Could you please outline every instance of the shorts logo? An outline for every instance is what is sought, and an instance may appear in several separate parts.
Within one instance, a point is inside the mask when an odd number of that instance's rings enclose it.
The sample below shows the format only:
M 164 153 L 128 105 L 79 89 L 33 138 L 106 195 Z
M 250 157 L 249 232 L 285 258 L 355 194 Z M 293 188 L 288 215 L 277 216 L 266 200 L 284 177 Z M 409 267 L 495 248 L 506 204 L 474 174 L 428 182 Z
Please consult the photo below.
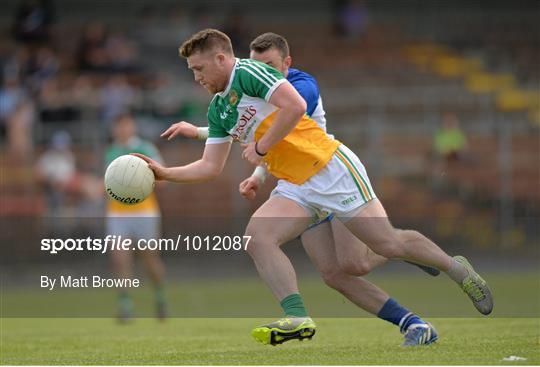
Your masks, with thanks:
M 345 206 L 346 205 L 348 205 L 353 202 L 357 200 L 357 196 L 355 195 L 353 195 L 342 201 L 341 200 L 341 204 Z

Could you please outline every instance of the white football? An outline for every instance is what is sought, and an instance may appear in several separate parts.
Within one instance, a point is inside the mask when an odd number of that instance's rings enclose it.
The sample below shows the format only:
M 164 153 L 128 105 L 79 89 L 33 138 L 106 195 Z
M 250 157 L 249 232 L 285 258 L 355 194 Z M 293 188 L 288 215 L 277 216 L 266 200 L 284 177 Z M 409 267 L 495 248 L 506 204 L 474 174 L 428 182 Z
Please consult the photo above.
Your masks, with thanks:
M 104 177 L 105 189 L 108 195 L 113 199 L 122 203 L 130 205 L 138 204 L 146 199 L 154 189 L 155 179 L 153 172 L 145 161 L 138 157 L 131 155 L 123 155 L 111 162 L 106 171 Z

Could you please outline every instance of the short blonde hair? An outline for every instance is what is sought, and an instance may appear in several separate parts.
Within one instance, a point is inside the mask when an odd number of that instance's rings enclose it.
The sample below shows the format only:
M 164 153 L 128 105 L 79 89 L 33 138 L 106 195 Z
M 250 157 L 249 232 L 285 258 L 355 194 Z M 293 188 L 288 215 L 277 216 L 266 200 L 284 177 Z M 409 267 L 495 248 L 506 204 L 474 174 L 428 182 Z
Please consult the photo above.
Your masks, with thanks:
M 215 29 L 205 29 L 196 33 L 183 43 L 179 49 L 179 55 L 184 58 L 188 58 L 195 53 L 200 52 L 204 52 L 210 50 L 217 49 L 234 57 L 231 40 L 225 33 Z

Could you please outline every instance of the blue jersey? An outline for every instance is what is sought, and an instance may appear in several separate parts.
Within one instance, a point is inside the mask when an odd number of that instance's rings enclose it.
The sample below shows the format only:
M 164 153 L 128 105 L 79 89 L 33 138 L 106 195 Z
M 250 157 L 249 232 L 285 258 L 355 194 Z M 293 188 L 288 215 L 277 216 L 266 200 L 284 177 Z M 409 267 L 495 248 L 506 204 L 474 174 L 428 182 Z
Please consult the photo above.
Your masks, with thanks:
M 325 113 L 323 108 L 318 85 L 314 77 L 307 73 L 291 67 L 288 71 L 287 79 L 299 93 L 307 103 L 307 108 L 306 113 L 326 132 L 326 124 Z
M 307 104 L 307 112 L 308 116 L 311 116 L 315 110 L 318 103 L 318 100 L 320 95 L 318 85 L 314 77 L 309 74 L 294 68 L 290 68 L 288 72 L 287 79 L 294 87 L 299 93 L 303 97 Z

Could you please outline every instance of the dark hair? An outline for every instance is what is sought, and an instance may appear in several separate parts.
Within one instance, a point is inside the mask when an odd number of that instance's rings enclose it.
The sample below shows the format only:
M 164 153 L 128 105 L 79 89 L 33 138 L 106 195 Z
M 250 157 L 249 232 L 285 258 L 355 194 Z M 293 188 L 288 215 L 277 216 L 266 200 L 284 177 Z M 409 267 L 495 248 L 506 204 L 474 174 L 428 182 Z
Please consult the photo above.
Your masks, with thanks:
M 186 58 L 197 52 L 202 52 L 213 49 L 218 49 L 230 55 L 234 55 L 230 38 L 224 33 L 215 29 L 205 29 L 196 33 L 183 43 L 179 49 L 179 56 Z
M 267 51 L 269 49 L 274 48 L 278 50 L 283 58 L 289 56 L 289 46 L 287 40 L 283 37 L 277 34 L 271 32 L 267 32 L 256 37 L 250 44 L 250 50 L 260 53 Z
M 126 110 L 123 110 L 114 115 L 114 116 L 112 119 L 113 123 L 117 123 L 120 121 L 127 119 L 133 120 L 134 118 L 133 114 L 129 110 L 125 109 Z

